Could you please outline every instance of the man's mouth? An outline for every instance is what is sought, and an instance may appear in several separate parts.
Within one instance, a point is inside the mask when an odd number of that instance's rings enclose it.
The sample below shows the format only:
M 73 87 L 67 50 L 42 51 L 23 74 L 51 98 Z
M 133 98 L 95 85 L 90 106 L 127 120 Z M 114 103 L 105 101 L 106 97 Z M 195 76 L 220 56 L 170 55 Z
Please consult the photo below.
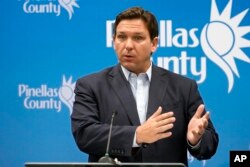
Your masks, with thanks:
M 130 60 L 134 58 L 135 57 L 129 54 L 125 54 L 124 56 L 123 54 L 123 58 L 126 60 Z

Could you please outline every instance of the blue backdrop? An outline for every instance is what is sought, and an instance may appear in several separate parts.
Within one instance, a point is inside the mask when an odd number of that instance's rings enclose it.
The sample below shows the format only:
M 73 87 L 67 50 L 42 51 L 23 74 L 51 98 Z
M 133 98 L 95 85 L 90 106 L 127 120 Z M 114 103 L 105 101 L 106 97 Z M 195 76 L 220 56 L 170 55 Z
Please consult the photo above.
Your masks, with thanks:
M 188 155 L 190 166 L 223 167 L 229 167 L 229 150 L 250 150 L 250 128 L 249 124 L 250 92 L 249 86 L 250 82 L 249 74 L 250 66 L 250 23 L 249 0 L 205 0 L 201 1 L 191 0 L 177 0 L 173 1 L 157 0 L 35 0 L 2 0 L 0 7 L 1 20 L 0 33 L 0 72 L 1 80 L 0 85 L 2 89 L 0 100 L 1 104 L 0 117 L 0 167 L 23 167 L 25 162 L 87 162 L 87 155 L 79 151 L 75 144 L 71 133 L 70 116 L 72 103 L 74 98 L 73 91 L 75 82 L 77 78 L 113 65 L 118 62 L 112 46 L 112 23 L 119 12 L 132 6 L 141 6 L 153 12 L 158 18 L 160 29 L 160 43 L 157 51 L 153 56 L 154 64 L 197 80 L 200 90 L 220 137 L 220 141 L 217 153 L 211 160 L 199 161 Z

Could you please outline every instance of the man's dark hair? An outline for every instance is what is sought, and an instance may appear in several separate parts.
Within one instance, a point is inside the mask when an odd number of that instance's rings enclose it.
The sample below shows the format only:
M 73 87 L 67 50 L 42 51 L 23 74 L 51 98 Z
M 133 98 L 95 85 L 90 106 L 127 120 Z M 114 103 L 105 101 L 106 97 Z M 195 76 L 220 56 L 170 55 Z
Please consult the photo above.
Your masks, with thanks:
M 140 7 L 132 7 L 120 13 L 116 16 L 116 18 L 113 29 L 114 36 L 116 36 L 116 29 L 119 23 L 123 20 L 140 19 L 141 19 L 144 21 L 146 26 L 148 30 L 150 35 L 150 39 L 152 40 L 156 37 L 158 37 L 158 23 L 154 15 L 148 11 L 147 11 Z

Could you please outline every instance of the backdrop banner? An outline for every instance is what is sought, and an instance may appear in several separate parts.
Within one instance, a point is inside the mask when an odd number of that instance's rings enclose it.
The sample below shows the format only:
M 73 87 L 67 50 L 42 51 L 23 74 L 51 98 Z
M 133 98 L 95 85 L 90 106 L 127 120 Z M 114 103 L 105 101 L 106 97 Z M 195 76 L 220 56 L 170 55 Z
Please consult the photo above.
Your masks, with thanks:
M 77 79 L 88 74 L 99 71 L 110 66 L 115 65 L 118 61 L 113 48 L 112 37 L 112 30 L 115 17 L 118 13 L 132 6 L 140 6 L 150 11 L 156 15 L 159 25 L 159 46 L 152 58 L 154 64 L 164 68 L 196 80 L 207 109 L 210 113 L 215 127 L 220 137 L 217 153 L 209 160 L 198 161 L 188 153 L 188 159 L 190 167 L 229 167 L 230 151 L 239 150 L 250 151 L 250 128 L 249 124 L 250 114 L 250 24 L 250 4 L 248 0 L 176 0 L 172 1 L 160 0 L 10 0 L 1 0 L 0 11 L 2 22 L 0 29 L 0 74 L 2 78 L 0 84 L 2 89 L 0 99 L 1 105 L 0 120 L 0 167 L 23 167 L 25 162 L 87 162 L 87 155 L 77 148 L 72 135 L 70 118 L 74 96 L 73 90 Z

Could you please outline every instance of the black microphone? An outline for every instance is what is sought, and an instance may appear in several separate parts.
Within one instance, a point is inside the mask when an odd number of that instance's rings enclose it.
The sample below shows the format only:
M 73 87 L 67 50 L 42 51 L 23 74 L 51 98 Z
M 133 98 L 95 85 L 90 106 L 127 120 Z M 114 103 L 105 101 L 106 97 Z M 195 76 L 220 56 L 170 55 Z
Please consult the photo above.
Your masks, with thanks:
M 104 156 L 100 158 L 98 162 L 101 163 L 109 163 L 115 165 L 116 163 L 116 161 L 110 157 L 108 151 L 109 153 L 109 148 L 111 137 L 111 135 L 113 123 L 114 118 L 117 113 L 115 110 L 112 114 L 110 127 L 109 132 L 109 134 L 107 144 L 106 152 Z

